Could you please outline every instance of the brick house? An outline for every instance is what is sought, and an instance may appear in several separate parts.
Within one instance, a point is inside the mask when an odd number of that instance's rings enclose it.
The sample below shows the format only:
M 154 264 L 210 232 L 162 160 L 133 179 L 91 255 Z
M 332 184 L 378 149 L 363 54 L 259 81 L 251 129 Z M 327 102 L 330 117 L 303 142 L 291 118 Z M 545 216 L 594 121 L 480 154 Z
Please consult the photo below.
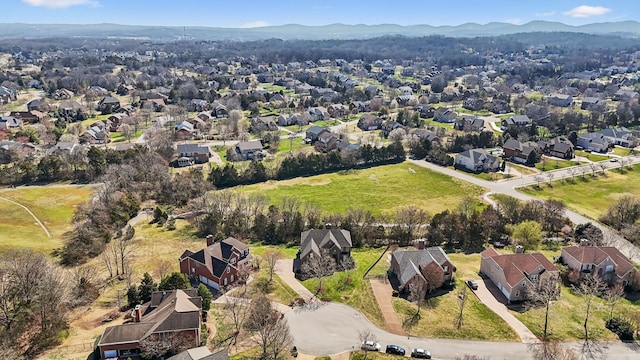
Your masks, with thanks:
M 609 284 L 620 284 L 625 287 L 632 282 L 636 270 L 633 264 L 617 249 L 613 247 L 607 247 L 589 246 L 588 242 L 584 242 L 579 246 L 562 247 L 561 254 L 562 261 L 570 270 L 579 271 L 581 277 L 595 274 Z
M 215 242 L 212 235 L 208 235 L 206 239 L 207 247 L 196 252 L 187 249 L 179 258 L 180 264 L 180 271 L 188 276 L 197 280 L 215 289 L 234 285 L 238 280 L 238 272 L 243 269 L 249 268 L 252 263 L 252 258 L 249 254 L 249 247 L 244 243 L 232 237 L 227 238 L 221 241 Z
M 559 277 L 559 270 L 545 257 L 540 253 L 520 253 L 501 255 L 493 248 L 488 248 L 481 253 L 481 258 L 480 273 L 489 278 L 493 284 L 495 284 L 509 302 L 526 300 L 526 289 L 531 287 L 535 289 L 540 279 L 547 277 Z
M 435 271 L 442 275 L 444 281 L 443 284 L 450 284 L 453 278 L 453 273 L 456 269 L 444 251 L 439 247 L 428 247 L 430 248 L 415 250 L 397 250 L 392 253 L 391 258 L 390 271 L 398 278 L 400 291 L 408 291 L 411 284 L 422 285 L 425 290 L 428 288 L 428 281 L 425 276 L 425 273 Z
M 142 344 L 147 341 L 171 339 L 176 341 L 179 347 L 192 348 L 200 345 L 200 332 L 202 321 L 202 298 L 197 295 L 197 289 L 162 291 L 153 292 L 150 301 L 142 305 L 137 305 L 132 312 L 133 322 L 107 327 L 104 331 L 98 344 L 101 360 L 117 360 L 140 357 Z

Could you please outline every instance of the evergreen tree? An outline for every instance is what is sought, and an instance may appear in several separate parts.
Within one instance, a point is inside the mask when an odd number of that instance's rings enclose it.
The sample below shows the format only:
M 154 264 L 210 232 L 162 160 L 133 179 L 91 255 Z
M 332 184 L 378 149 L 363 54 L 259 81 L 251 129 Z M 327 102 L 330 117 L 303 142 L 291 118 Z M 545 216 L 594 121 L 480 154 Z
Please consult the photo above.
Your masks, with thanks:
M 212 300 L 212 295 L 209 289 L 203 284 L 199 284 L 197 291 L 199 296 L 202 298 L 202 310 L 206 312 L 209 311 L 211 302 Z
M 142 303 L 146 302 L 151 300 L 151 295 L 154 291 L 158 290 L 158 286 L 149 273 L 145 272 L 141 281 L 140 285 L 138 289 L 139 291 L 139 296 Z
M 186 275 L 178 272 L 174 272 L 169 275 L 163 278 L 160 283 L 159 290 L 165 291 L 168 290 L 183 289 L 187 289 L 191 287 L 190 283 Z
M 138 289 L 139 288 L 135 285 L 131 285 L 128 290 L 127 293 L 127 297 L 128 305 L 129 307 L 133 307 L 141 303 L 140 295 Z

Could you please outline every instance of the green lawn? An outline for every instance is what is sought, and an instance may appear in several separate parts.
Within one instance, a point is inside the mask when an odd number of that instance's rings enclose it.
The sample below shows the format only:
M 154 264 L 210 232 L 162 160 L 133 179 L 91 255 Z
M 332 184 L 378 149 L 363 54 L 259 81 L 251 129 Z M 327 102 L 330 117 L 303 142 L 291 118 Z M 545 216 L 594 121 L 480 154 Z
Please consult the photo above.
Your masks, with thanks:
M 591 161 L 596 162 L 609 159 L 609 157 L 608 156 L 596 153 L 591 153 L 580 150 L 577 150 L 574 152 L 575 156 L 579 156 L 584 157 Z
M 536 164 L 534 167 L 542 171 L 546 171 L 560 169 L 572 166 L 580 165 L 580 162 L 576 161 L 566 160 L 554 159 L 543 157 L 541 161 Z
M 310 145 L 304 143 L 303 138 L 301 137 L 296 137 L 291 139 L 287 138 L 282 138 L 280 141 L 278 148 L 278 152 L 289 152 L 290 150 L 294 152 L 299 149 L 302 148 L 310 148 Z
M 332 276 L 324 278 L 322 285 L 324 292 L 318 296 L 349 305 L 359 310 L 371 321 L 378 326 L 384 328 L 384 320 L 380 310 L 368 279 L 363 279 L 363 275 L 367 268 L 374 263 L 381 254 L 384 248 L 363 248 L 352 250 L 352 256 L 356 264 L 356 268 L 352 270 L 344 272 L 336 272 Z M 368 276 L 385 276 L 390 265 L 383 259 L 370 271 Z M 317 279 L 307 279 L 302 284 L 314 294 L 318 285 Z
M 483 172 L 479 173 L 465 173 L 467 174 L 474 177 L 485 180 L 490 181 L 496 181 L 511 178 L 514 176 L 512 175 L 508 175 L 504 173 L 496 172 L 492 172 L 488 173 L 486 172 Z
M 534 169 L 523 165 L 517 164 L 508 161 L 507 166 L 510 166 L 518 172 L 523 175 L 528 175 L 533 174 L 538 172 L 534 170 L 532 170 Z
M 633 153 L 633 149 L 617 146 L 613 149 L 613 151 L 612 153 L 619 156 L 627 156 L 632 154 Z
M 551 337 L 564 341 L 573 341 L 584 339 L 584 330 L 583 326 L 586 307 L 585 303 L 582 297 L 577 295 L 569 288 L 563 286 L 560 298 L 552 303 L 550 309 L 551 313 L 549 325 Z M 592 315 L 589 322 L 589 336 L 594 339 L 599 340 L 616 340 L 617 336 L 605 328 L 605 323 L 609 316 L 610 307 L 606 305 L 605 301 L 597 297 L 592 304 Z M 540 337 L 543 333 L 544 317 L 545 312 L 543 308 L 535 308 L 522 313 L 515 311 L 511 312 L 530 329 L 535 334 Z M 614 313 L 620 316 L 630 312 L 637 311 L 640 301 L 636 300 L 635 304 L 623 298 L 614 309 Z
M 314 125 L 319 126 L 328 127 L 338 125 L 339 123 L 337 120 L 333 119 L 326 121 L 323 120 L 314 122 Z
M 541 198 L 551 198 L 561 200 L 570 208 L 593 219 L 597 219 L 606 212 L 609 207 L 622 196 L 629 195 L 640 197 L 640 165 L 635 165 L 631 171 L 627 170 L 621 174 L 619 170 L 606 171 L 606 176 L 599 175 L 593 179 L 590 173 L 584 176 L 576 175 L 573 181 L 567 179 L 553 182 L 553 187 L 545 186 L 531 186 L 518 189 L 524 193 Z
M 353 170 L 281 181 L 273 181 L 239 188 L 241 192 L 263 194 L 274 204 L 279 204 L 284 197 L 295 198 L 304 203 L 313 203 L 323 211 L 344 213 L 351 207 L 360 207 L 368 210 L 377 215 L 392 212 L 399 208 L 409 205 L 421 207 L 432 214 L 456 207 L 465 196 L 478 196 L 483 192 L 483 188 L 407 163 L 401 164 L 389 165 L 360 170 Z
M 3 215 L 0 221 L 0 251 L 16 248 L 29 248 L 45 252 L 50 252 L 63 244 L 63 234 L 70 229 L 74 210 L 79 203 L 88 200 L 93 190 L 91 186 L 78 186 L 62 187 L 48 186 L 46 187 L 24 187 L 0 192 L 0 196 L 16 201 L 30 209 L 48 229 L 52 237 L 48 238 L 44 232 L 31 216 L 22 208 L 4 200 L 0 200 L 0 211 Z
M 459 312 L 459 306 L 458 297 L 460 288 L 464 286 L 463 280 L 459 280 L 456 288 L 445 294 L 432 299 L 430 305 L 421 307 L 419 321 L 408 330 L 411 335 L 423 337 L 487 340 L 516 341 L 520 339 L 509 325 L 475 297 L 471 291 L 466 291 L 467 299 L 463 312 L 463 323 L 459 330 L 456 326 Z M 418 311 L 415 304 L 401 298 L 395 298 L 392 303 L 401 321 L 409 320 Z

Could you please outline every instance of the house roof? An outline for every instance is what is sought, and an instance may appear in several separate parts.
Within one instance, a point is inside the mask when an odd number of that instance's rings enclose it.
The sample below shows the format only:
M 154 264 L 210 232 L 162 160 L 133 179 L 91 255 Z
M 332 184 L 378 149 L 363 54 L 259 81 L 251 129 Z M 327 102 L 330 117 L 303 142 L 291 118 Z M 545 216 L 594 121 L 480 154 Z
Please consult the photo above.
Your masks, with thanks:
M 423 250 L 397 250 L 392 253 L 392 259 L 395 259 L 399 266 L 400 274 L 398 274 L 400 282 L 404 285 L 412 278 L 417 275 L 423 278 L 420 269 L 425 267 L 431 263 L 435 263 L 441 267 L 446 262 L 451 262 L 445 252 L 439 247 L 430 247 Z
M 180 260 L 188 257 L 205 265 L 209 272 L 213 275 L 218 278 L 222 275 L 228 265 L 229 260 L 234 250 L 241 253 L 249 249 L 248 245 L 232 237 L 228 237 L 228 238 L 212 244 L 201 250 L 194 252 L 187 250 L 180 256 Z
M 597 265 L 609 258 L 615 263 L 615 272 L 618 276 L 622 276 L 634 268 L 634 265 L 617 249 L 613 247 L 581 246 L 572 246 L 570 247 L 564 247 L 562 250 L 573 257 L 582 264 L 592 264 Z
M 211 152 L 209 147 L 207 146 L 202 146 L 198 144 L 179 144 L 178 143 L 177 148 L 178 153 L 189 153 L 206 154 L 210 154 Z
M 306 132 L 308 134 L 312 134 L 318 137 L 322 132 L 329 131 L 329 129 L 325 127 L 314 125 L 307 129 Z
M 168 360 L 229 360 L 229 356 L 226 349 L 220 350 L 213 353 L 205 346 L 189 349 L 167 359 Z
M 194 288 L 187 290 L 159 291 L 152 293 L 152 300 L 143 306 L 146 310 L 142 317 L 140 322 L 119 325 L 108 327 L 104 332 L 98 345 L 102 345 L 137 342 L 156 332 L 174 331 L 188 329 L 197 329 L 200 325 L 201 298 L 197 296 L 197 292 Z
M 545 271 L 551 271 L 558 272 L 559 270 L 543 255 L 539 253 L 524 253 L 500 255 L 493 249 L 487 249 L 481 253 L 482 259 L 492 258 L 500 267 L 504 273 L 507 283 L 513 288 L 530 274 L 537 273 L 541 273 Z
M 303 258 L 312 252 L 320 256 L 320 249 L 331 247 L 331 244 L 336 247 L 341 249 L 345 247 L 352 248 L 352 243 L 351 236 L 349 231 L 341 229 L 311 229 L 301 233 L 300 258 Z
M 260 140 L 251 140 L 249 141 L 245 141 L 239 142 L 236 144 L 236 148 L 241 152 L 252 151 L 258 151 L 264 149 Z
M 184 130 L 189 132 L 193 132 L 194 128 L 192 124 L 185 120 L 179 124 L 176 125 L 175 128 L 176 131 Z

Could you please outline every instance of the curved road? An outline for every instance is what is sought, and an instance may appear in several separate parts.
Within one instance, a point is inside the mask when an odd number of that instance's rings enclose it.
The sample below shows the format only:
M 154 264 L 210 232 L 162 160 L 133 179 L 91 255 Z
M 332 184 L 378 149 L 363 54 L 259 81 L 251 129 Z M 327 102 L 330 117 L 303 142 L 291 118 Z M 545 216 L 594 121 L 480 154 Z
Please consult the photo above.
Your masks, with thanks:
M 0 196 L 0 199 L 4 200 L 18 206 L 22 208 L 29 213 L 43 230 L 47 236 L 47 237 L 51 238 L 51 234 L 45 226 L 40 220 L 30 209 L 23 205 L 13 200 L 3 197 Z

